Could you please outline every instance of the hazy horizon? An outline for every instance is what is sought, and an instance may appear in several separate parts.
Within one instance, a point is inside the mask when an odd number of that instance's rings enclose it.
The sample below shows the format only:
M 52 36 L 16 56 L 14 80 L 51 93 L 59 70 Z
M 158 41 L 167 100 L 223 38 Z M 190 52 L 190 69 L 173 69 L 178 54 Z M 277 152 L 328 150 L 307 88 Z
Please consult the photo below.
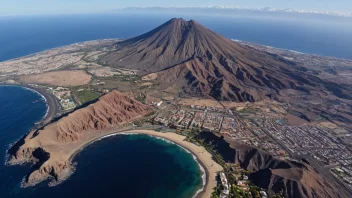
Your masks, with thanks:
M 207 1 L 195 0 L 191 1 L 181 0 L 176 3 L 157 0 L 146 1 L 136 0 L 125 2 L 118 2 L 110 0 L 100 0 L 102 1 L 92 0 L 87 1 L 79 0 L 73 0 L 69 1 L 65 0 L 52 0 L 48 1 L 40 0 L 24 1 L 26 0 L 11 1 L 5 0 L 0 8 L 0 16 L 27 15 L 37 15 L 60 14 L 69 14 L 92 13 L 104 12 L 115 9 L 122 9 L 132 7 L 173 7 L 177 5 L 177 7 L 203 7 L 210 6 L 233 7 L 238 7 L 250 9 L 260 9 L 268 7 L 276 9 L 289 9 L 320 12 L 332 12 L 351 13 L 352 9 L 352 2 L 348 0 L 331 1 L 327 0 L 312 0 L 308 2 L 303 0 L 292 1 L 290 2 L 278 0 L 252 0 L 244 2 L 237 0 L 205 0 Z

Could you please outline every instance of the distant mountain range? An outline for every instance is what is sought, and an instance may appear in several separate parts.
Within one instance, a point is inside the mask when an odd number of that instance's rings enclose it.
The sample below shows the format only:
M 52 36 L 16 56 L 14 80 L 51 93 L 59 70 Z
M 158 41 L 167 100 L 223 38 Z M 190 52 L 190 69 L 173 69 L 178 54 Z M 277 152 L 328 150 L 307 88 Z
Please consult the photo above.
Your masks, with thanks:
M 288 9 L 278 9 L 269 7 L 261 8 L 251 8 L 235 6 L 189 6 L 185 7 L 179 6 L 172 6 L 168 7 L 130 7 L 119 9 L 119 11 L 124 10 L 124 11 L 133 10 L 143 10 L 145 11 L 158 9 L 156 10 L 181 10 L 185 11 L 190 10 L 207 11 L 211 10 L 220 12 L 239 11 L 255 11 L 259 12 L 280 13 L 288 13 L 307 14 L 328 15 L 334 16 L 351 17 L 352 17 L 352 13 L 342 12 L 332 12 L 316 11 L 306 10 L 298 9 L 300 10 L 287 8 Z

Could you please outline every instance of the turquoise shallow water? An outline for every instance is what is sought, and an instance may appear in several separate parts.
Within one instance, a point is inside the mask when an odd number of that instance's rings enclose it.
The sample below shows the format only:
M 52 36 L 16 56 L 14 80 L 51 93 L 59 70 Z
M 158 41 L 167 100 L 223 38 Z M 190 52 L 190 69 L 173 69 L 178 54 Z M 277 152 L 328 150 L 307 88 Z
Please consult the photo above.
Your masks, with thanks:
M 30 198 L 63 197 L 67 198 L 88 197 L 168 197 L 183 198 L 192 197 L 202 185 L 202 172 L 191 154 L 180 147 L 162 140 L 145 135 L 117 135 L 100 140 L 83 149 L 74 159 L 76 170 L 70 178 L 59 185 L 54 187 L 48 187 L 46 181 L 34 187 L 24 189 L 19 187 L 23 177 L 30 169 L 30 165 L 22 166 L 4 166 L 4 158 L 1 159 L 0 172 L 0 197 L 23 197 Z M 10 144 L 17 140 L 31 128 L 34 122 L 39 121 L 46 112 L 46 105 L 44 101 L 38 94 L 19 87 L 8 87 L 0 86 L 0 144 L 1 152 L 4 156 Z

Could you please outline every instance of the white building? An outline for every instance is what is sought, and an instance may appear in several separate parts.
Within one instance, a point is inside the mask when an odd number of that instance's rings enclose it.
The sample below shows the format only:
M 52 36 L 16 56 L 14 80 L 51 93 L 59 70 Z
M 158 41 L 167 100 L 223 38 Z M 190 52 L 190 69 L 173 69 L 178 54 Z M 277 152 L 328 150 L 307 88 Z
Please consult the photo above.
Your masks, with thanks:
M 267 198 L 267 193 L 264 191 L 260 191 L 261 198 Z
M 222 190 L 222 195 L 229 195 L 229 188 L 227 179 L 224 173 L 220 173 L 220 177 L 222 184 L 224 188 L 223 192 Z

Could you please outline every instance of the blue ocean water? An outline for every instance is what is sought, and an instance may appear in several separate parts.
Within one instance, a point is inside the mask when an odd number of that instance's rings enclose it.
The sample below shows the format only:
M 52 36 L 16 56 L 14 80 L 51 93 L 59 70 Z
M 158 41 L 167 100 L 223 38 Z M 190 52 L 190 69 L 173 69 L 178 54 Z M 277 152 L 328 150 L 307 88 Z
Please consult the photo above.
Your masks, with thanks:
M 10 145 L 20 138 L 32 128 L 34 123 L 40 120 L 45 114 L 47 109 L 45 101 L 39 94 L 24 88 L 13 86 L 0 86 L 0 156 L 1 154 L 0 163 L 0 197 L 5 197 L 6 193 L 10 192 L 15 188 L 20 186 L 23 176 L 27 173 L 28 169 L 24 167 L 16 167 L 18 166 L 7 167 L 4 165 L 5 161 L 5 154 Z
M 31 188 L 19 188 L 24 177 L 30 170 L 31 165 L 15 166 L 4 166 L 5 158 L 0 159 L 0 197 L 27 198 L 50 197 L 54 198 L 101 197 L 132 197 L 137 198 L 158 197 L 191 198 L 202 185 L 202 172 L 191 154 L 174 144 L 158 139 L 144 135 L 118 135 L 95 142 L 87 147 L 73 159 L 76 164 L 76 170 L 69 179 L 54 187 L 47 187 L 47 181 Z M 11 143 L 13 143 L 26 133 L 32 127 L 34 122 L 39 121 L 44 115 L 46 111 L 45 101 L 37 94 L 21 87 L 5 86 L 0 86 L 0 152 L 4 156 Z
M 180 14 L 146 14 L 107 13 L 103 14 L 51 16 L 34 16 L 0 17 L 0 61 L 2 61 L 26 55 L 48 49 L 82 41 L 109 38 L 124 38 L 136 36 L 146 32 L 156 27 L 174 17 L 182 17 L 186 19 L 194 19 L 207 27 L 228 38 L 240 40 L 308 53 L 352 59 L 352 22 L 351 18 L 327 16 L 312 16 L 300 15 L 296 17 L 276 15 L 262 15 L 258 16 L 250 13 L 238 15 L 224 16 L 211 16 Z

